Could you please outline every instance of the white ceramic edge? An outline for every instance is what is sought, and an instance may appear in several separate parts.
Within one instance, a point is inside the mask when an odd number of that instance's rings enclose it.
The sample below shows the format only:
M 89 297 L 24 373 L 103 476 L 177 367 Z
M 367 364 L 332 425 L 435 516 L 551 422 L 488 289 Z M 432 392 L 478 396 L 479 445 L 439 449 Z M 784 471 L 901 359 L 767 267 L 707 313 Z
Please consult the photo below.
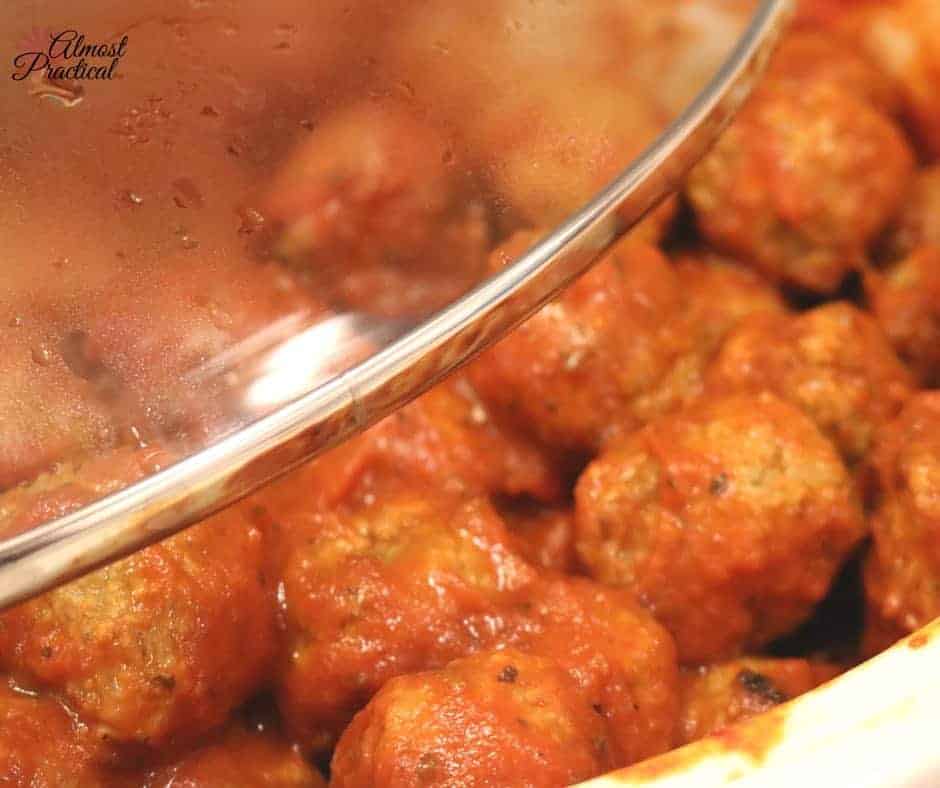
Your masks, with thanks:
M 805 786 L 836 788 L 936 788 L 940 783 L 940 619 L 832 681 L 784 705 L 729 729 L 725 734 L 707 738 L 631 767 L 582 783 L 580 788 L 789 788 Z

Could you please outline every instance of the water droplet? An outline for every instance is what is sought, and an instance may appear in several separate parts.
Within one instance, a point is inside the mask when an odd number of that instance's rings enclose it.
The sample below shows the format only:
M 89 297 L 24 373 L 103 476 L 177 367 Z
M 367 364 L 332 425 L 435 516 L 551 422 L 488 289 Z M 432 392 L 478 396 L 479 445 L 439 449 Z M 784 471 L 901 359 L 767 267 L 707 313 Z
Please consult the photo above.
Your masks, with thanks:
M 229 328 L 233 322 L 233 315 L 224 309 L 214 300 L 209 300 L 206 306 L 211 320 L 215 326 L 223 330 Z
M 314 121 L 307 119 L 303 119 L 299 121 L 299 125 L 303 128 L 308 131 L 312 131 L 315 127 Z
M 143 204 L 143 198 L 135 192 L 130 190 L 125 190 L 119 193 L 119 199 L 124 202 L 134 206 L 139 206 Z
M 188 234 L 184 234 L 180 237 L 180 242 L 183 249 L 189 250 L 193 250 L 199 246 L 199 242 L 194 238 Z
M 234 137 L 229 143 L 226 149 L 229 154 L 240 158 L 245 152 L 247 144 L 243 138 L 239 137 Z
M 148 447 L 148 443 L 142 435 L 141 431 L 135 425 L 130 425 L 127 430 L 133 443 L 140 449 L 144 449 Z
M 20 327 L 24 324 L 24 320 L 22 316 L 14 315 L 9 321 L 8 325 L 13 328 Z
M 448 165 L 453 164 L 455 157 L 454 152 L 450 149 L 446 149 L 442 154 L 441 160 L 443 164 Z
M 250 207 L 239 210 L 238 214 L 241 219 L 241 223 L 239 229 L 239 233 L 244 234 L 252 234 L 262 229 L 265 222 L 265 217 L 258 211 Z
M 47 366 L 51 363 L 52 355 L 49 349 L 44 345 L 40 345 L 32 348 L 31 353 L 32 360 L 37 364 L 41 366 Z
M 204 202 L 200 191 L 193 181 L 189 178 L 183 177 L 173 181 L 172 185 L 174 190 L 173 199 L 176 205 L 181 208 L 199 208 L 203 206 Z

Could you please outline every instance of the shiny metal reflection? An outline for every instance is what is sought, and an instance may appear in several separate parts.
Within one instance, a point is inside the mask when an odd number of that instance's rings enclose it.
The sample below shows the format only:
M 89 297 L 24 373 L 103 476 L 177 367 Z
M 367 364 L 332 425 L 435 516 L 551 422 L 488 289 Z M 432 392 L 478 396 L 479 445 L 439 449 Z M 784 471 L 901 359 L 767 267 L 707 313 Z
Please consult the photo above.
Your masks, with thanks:
M 712 143 L 754 86 L 791 14 L 793 0 L 762 0 L 752 21 L 721 69 L 685 112 L 634 163 L 581 210 L 506 269 L 360 363 L 233 434 L 157 474 L 71 514 L 0 543 L 0 606 L 11 605 L 175 532 L 342 441 L 418 395 L 512 329 L 587 268 L 597 255 L 679 185 L 683 176 Z M 284 381 L 276 365 L 268 372 L 276 377 L 259 380 L 255 404 L 261 408 L 275 385 L 309 385 L 316 370 L 300 368 L 304 381 Z M 343 331 L 356 326 L 341 321 L 325 330 Z

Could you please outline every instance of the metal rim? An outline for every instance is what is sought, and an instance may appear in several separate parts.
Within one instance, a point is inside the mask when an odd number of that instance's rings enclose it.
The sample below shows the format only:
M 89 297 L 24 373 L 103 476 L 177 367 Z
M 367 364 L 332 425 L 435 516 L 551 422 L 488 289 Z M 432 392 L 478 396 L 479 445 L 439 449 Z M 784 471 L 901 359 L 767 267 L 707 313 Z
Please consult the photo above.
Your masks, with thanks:
M 287 406 L 160 472 L 70 514 L 0 543 L 0 607 L 12 605 L 169 535 L 236 500 L 363 429 L 420 394 L 516 326 L 583 271 L 607 246 L 677 187 L 686 173 L 709 147 L 753 88 L 792 12 L 793 0 L 762 0 L 753 18 L 721 68 L 684 112 L 634 162 L 587 205 L 512 264 L 378 353 Z

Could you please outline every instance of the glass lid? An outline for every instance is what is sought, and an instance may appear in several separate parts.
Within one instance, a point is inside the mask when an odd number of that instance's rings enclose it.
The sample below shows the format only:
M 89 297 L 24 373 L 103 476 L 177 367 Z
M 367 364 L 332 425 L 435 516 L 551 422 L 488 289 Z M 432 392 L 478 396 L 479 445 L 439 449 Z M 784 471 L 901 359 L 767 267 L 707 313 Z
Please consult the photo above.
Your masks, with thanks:
M 304 433 L 299 403 L 349 384 L 345 374 L 396 343 L 420 341 L 446 306 L 474 295 L 509 259 L 491 252 L 509 237 L 528 230 L 515 252 L 521 255 L 542 240 L 542 263 L 579 237 L 581 261 L 558 276 L 569 279 L 623 227 L 584 214 L 583 208 L 656 141 L 707 86 L 722 87 L 686 117 L 714 132 L 749 87 L 763 35 L 780 24 L 781 3 L 740 0 L 488 0 L 478 3 L 442 3 L 423 0 L 273 0 L 263 3 L 211 0 L 141 2 L 37 0 L 6 3 L 0 10 L 9 74 L 0 84 L 0 536 L 4 572 L 37 545 L 27 540 L 38 527 L 47 545 L 67 533 L 47 526 L 129 485 L 145 485 L 189 461 L 225 464 L 237 450 L 234 441 L 272 416 L 296 410 L 281 430 L 259 430 L 243 462 L 228 462 L 225 480 L 187 470 L 187 495 L 163 496 L 159 513 L 147 510 L 146 495 L 118 510 L 147 524 L 132 534 L 113 517 L 108 549 L 83 547 L 32 572 L 27 584 L 5 581 L 4 604 L 165 534 L 373 421 L 403 397 L 401 378 L 371 405 L 352 391 L 339 422 Z M 631 177 L 658 176 L 621 220 L 636 220 L 689 163 L 690 149 L 670 171 L 665 158 L 647 158 Z M 675 201 L 666 201 L 631 231 L 657 239 L 677 212 Z M 490 338 L 479 336 L 460 350 L 463 359 Z M 263 453 L 265 466 L 232 480 Z M 299 436 L 303 441 L 278 456 L 278 447 Z M 424 387 L 448 366 L 438 360 Z

